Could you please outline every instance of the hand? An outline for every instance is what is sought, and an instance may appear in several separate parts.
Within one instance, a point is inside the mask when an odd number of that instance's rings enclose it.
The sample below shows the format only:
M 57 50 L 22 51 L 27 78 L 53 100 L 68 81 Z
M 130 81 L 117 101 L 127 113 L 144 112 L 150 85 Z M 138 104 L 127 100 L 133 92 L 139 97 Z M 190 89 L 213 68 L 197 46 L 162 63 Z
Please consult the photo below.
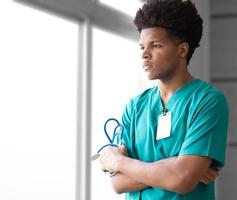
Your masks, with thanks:
M 220 169 L 209 168 L 205 174 L 200 178 L 200 182 L 201 182 L 207 185 L 208 184 L 214 180 L 218 175 L 219 177 L 220 171 Z
M 121 146 L 122 147 L 109 147 L 104 150 L 103 151 L 100 156 L 100 158 L 99 160 L 102 166 L 103 167 L 101 167 L 103 171 L 116 172 L 118 172 L 117 165 L 123 156 L 124 156 L 123 153 L 126 153 L 125 148 Z
M 128 152 L 126 146 L 123 144 L 119 146 L 119 149 L 120 153 L 124 155 L 124 156 L 128 156 Z

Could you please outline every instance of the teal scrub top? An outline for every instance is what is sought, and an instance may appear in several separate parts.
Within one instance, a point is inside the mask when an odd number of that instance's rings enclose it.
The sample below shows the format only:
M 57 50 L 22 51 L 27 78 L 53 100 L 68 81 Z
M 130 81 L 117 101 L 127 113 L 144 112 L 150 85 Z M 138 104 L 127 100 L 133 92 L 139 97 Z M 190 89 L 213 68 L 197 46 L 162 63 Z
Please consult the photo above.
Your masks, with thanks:
M 159 88 L 156 86 L 143 92 L 142 94 L 130 100 L 125 109 L 122 118 L 122 123 L 124 127 L 124 132 L 123 143 L 127 146 L 129 157 L 146 162 L 152 162 L 171 157 L 186 155 L 193 155 L 206 156 L 214 159 L 211 167 L 224 167 L 225 158 L 228 120 L 228 107 L 226 99 L 222 93 L 209 84 L 198 79 L 194 79 L 176 91 L 171 97 L 165 106 L 168 111 L 172 113 L 171 122 L 171 134 L 169 137 L 156 140 L 156 133 L 158 125 L 158 118 L 162 113 L 162 104 L 159 92 Z M 205 200 L 215 200 L 214 181 L 207 185 L 200 182 L 192 192 L 184 195 L 158 188 L 150 187 L 138 192 L 132 192 L 126 193 L 126 200 Z

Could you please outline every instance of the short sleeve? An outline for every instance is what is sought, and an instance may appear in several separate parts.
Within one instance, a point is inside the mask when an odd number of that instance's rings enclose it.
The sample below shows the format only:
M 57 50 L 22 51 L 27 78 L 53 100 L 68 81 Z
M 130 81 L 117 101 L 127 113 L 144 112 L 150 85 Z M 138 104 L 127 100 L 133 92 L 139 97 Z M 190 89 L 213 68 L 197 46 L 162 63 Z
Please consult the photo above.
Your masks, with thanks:
M 179 155 L 188 155 L 186 154 L 205 156 L 209 157 L 213 159 L 212 167 L 223 167 L 225 162 L 226 142 L 227 138 L 228 120 L 228 116 L 229 112 L 227 102 L 223 94 L 217 92 L 214 94 L 208 94 L 190 108 L 192 111 L 190 120 L 188 120 L 187 129 L 186 135 L 180 151 Z
M 122 142 L 126 147 L 128 151 L 129 156 L 131 156 L 131 143 L 130 134 L 132 114 L 132 110 L 133 110 L 132 106 L 133 102 L 132 104 L 132 98 L 126 106 L 123 112 L 122 117 L 122 121 L 121 123 L 123 127 L 123 133 Z M 118 141 L 117 142 L 118 144 Z
M 122 117 L 122 124 L 124 128 L 123 140 L 122 140 L 124 145 L 129 149 L 131 148 L 130 145 L 130 130 L 132 114 L 132 98 L 126 106 L 123 112 Z

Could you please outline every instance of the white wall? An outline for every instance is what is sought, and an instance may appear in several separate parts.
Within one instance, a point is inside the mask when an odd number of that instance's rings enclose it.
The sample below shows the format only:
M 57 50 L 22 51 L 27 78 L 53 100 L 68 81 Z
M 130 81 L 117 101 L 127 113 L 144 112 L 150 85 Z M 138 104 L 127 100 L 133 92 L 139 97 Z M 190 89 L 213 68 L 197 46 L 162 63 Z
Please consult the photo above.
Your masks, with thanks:
M 237 175 L 236 171 L 237 167 L 237 161 L 236 157 L 237 151 L 237 125 L 236 121 L 237 115 L 237 106 L 236 108 L 237 100 L 237 36 L 237 0 L 211 0 L 211 12 L 212 16 L 211 21 L 211 78 L 214 85 L 221 89 L 226 96 L 229 103 L 230 113 L 229 123 L 228 142 L 226 165 L 222 172 L 218 181 L 218 200 L 226 199 L 231 200 L 235 200 L 237 195 Z
M 210 11 L 209 0 L 193 0 L 197 8 L 199 13 L 201 16 L 203 20 L 203 27 L 204 25 L 203 31 L 203 35 L 201 41 L 200 46 L 195 52 L 192 58 L 189 66 L 190 68 L 191 73 L 197 78 L 199 78 L 206 81 L 210 81 L 210 63 L 209 59 L 210 43 L 209 33 L 210 31 Z

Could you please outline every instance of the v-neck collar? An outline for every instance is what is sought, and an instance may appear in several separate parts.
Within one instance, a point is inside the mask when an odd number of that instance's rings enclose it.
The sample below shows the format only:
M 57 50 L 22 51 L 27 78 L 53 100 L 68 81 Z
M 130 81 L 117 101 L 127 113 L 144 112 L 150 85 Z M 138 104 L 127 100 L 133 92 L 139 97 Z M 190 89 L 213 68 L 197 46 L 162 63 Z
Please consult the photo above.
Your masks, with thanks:
M 165 105 L 164 103 L 165 108 L 167 109 L 171 103 L 169 102 L 172 102 L 179 93 L 181 93 L 187 88 L 192 85 L 194 84 L 192 83 L 199 81 L 199 79 L 193 79 L 187 83 L 183 85 L 174 92 L 166 103 Z M 159 87 L 157 85 L 157 90 L 160 102 L 160 104 L 163 108 L 163 104 L 161 99 Z

